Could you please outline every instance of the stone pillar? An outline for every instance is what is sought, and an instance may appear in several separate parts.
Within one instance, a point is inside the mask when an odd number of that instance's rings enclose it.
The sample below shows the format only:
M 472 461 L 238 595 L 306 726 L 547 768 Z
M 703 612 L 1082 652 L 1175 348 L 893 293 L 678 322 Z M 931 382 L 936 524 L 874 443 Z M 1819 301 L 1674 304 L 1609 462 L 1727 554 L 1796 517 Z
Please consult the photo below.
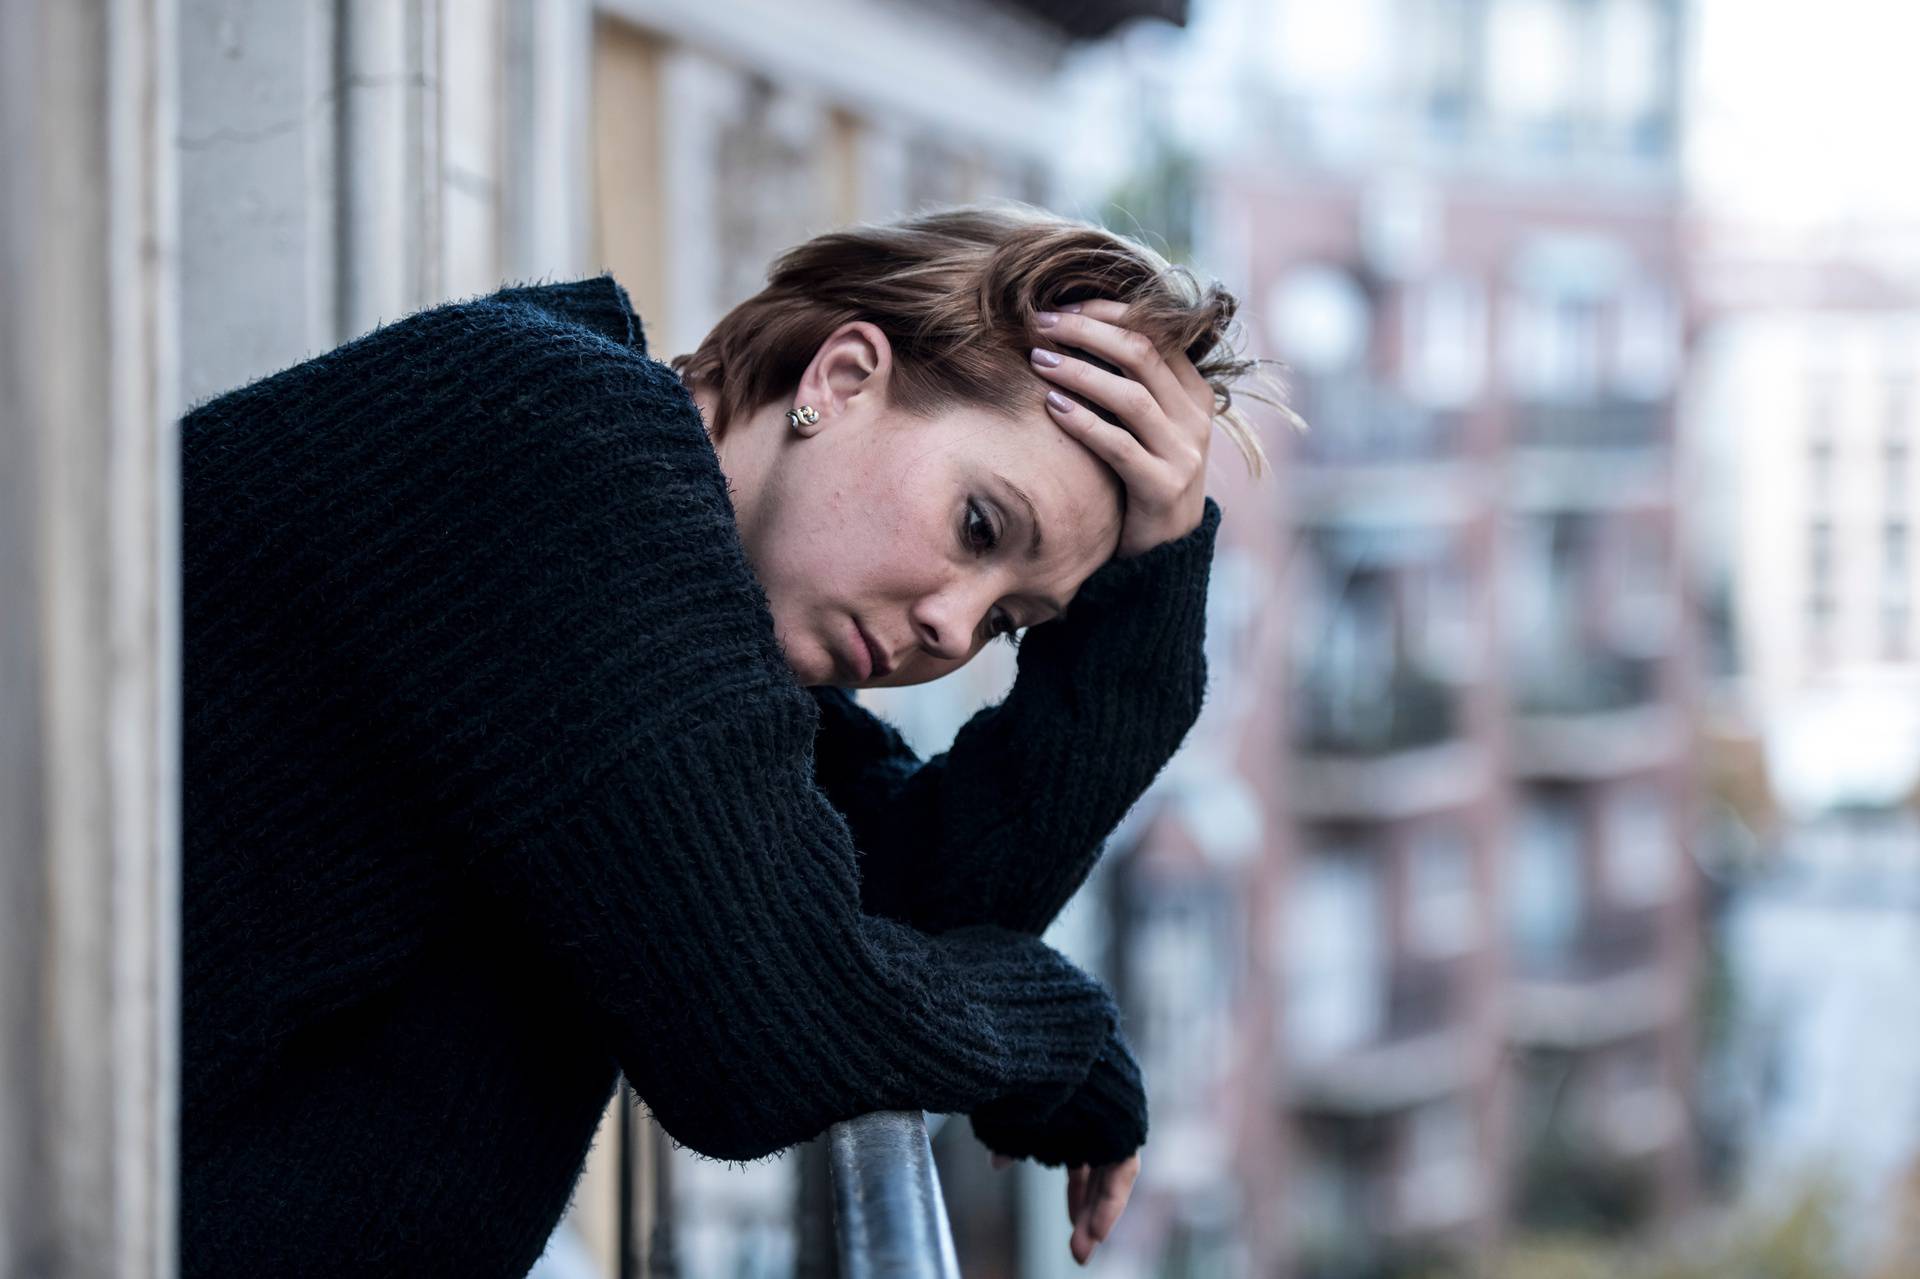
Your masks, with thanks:
M 0 6 L 0 334 L 0 955 L 0 1274 L 159 1279 L 175 1273 L 178 928 L 177 363 L 174 4 L 169 0 L 22 0 Z

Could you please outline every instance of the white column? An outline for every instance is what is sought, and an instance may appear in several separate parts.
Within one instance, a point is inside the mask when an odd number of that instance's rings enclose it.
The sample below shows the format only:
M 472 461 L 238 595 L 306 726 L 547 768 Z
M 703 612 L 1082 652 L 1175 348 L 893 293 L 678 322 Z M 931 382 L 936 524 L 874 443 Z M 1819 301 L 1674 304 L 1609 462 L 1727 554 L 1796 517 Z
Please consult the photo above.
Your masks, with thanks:
M 339 79 L 341 337 L 355 336 L 430 304 L 439 295 L 438 0 L 343 0 L 339 13 L 343 61 Z
M 491 291 L 502 281 L 502 168 L 504 160 L 504 8 L 502 0 L 444 0 L 440 47 L 441 105 L 440 195 L 442 215 L 440 246 L 440 293 L 443 298 L 468 298 Z
M 593 12 L 591 0 L 508 0 L 506 31 L 506 189 L 510 197 L 506 210 L 506 273 L 512 280 L 561 279 L 589 273 L 588 250 L 591 229 L 590 160 L 591 85 Z
M 237 6 L 225 0 L 177 0 L 179 91 L 177 143 L 181 222 L 182 390 L 190 404 L 322 351 L 342 340 L 338 309 L 336 139 L 334 49 L 336 0 L 292 0 L 271 6 Z
M 178 328 L 174 166 L 175 10 L 170 0 L 29 0 L 0 6 L 0 360 L 0 887 L 0 1274 L 151 1277 L 174 1274 L 175 1229 L 178 828 L 176 355 L 171 343 Z

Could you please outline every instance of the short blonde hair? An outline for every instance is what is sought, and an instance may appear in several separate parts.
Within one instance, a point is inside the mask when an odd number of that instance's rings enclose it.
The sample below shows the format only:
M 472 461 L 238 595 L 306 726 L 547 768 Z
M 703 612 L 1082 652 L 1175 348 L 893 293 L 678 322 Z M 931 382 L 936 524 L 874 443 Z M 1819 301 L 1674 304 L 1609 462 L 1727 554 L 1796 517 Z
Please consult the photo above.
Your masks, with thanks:
M 1273 389 L 1274 398 L 1247 390 L 1247 397 L 1271 405 L 1298 428 L 1300 419 L 1283 403 L 1284 387 L 1257 368 L 1275 361 L 1242 357 L 1232 347 L 1230 331 L 1240 303 L 1216 281 L 1201 287 L 1189 267 L 1172 265 L 1152 248 L 1098 226 L 1010 200 L 942 207 L 881 223 L 861 223 L 818 235 L 781 253 L 770 266 L 766 288 L 730 309 L 694 351 L 668 361 L 686 385 L 718 391 L 712 430 L 717 439 L 731 421 L 792 393 L 809 362 L 830 333 L 851 320 L 871 322 L 887 334 L 895 359 L 889 400 L 900 412 L 928 418 L 957 405 L 977 405 L 1013 418 L 1029 409 L 1039 381 L 1029 366 L 1032 312 L 1092 298 L 1112 298 L 1128 306 L 1124 325 L 1147 335 L 1159 350 L 1183 350 L 1215 392 L 1215 419 L 1240 450 L 1252 474 L 1261 475 L 1268 461 L 1252 426 L 1233 402 L 1233 383 L 1250 376 Z

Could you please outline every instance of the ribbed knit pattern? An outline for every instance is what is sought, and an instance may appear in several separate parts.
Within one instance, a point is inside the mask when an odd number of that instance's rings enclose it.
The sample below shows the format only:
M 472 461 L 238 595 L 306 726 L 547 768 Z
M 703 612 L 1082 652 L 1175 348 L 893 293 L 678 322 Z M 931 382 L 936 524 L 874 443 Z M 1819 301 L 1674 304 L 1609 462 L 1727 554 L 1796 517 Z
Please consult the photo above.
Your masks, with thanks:
M 849 822 L 862 857 L 862 893 L 867 909 L 932 932 L 975 922 L 1040 934 L 1086 879 L 1109 834 L 1167 763 L 1198 716 L 1205 693 L 1204 604 L 1221 509 L 1207 498 L 1201 524 L 1189 534 L 1131 559 L 1109 561 L 1080 586 L 1064 618 L 1027 630 L 1019 649 L 1016 682 L 1006 697 L 963 724 L 950 749 L 922 762 L 896 731 L 839 688 L 813 688 L 822 712 L 816 772 L 821 785 Z
M 948 750 L 923 761 L 895 730 L 838 687 L 811 689 L 822 711 L 815 776 L 848 821 L 860 852 L 864 909 L 934 932 L 967 924 L 992 924 L 1037 935 L 1049 925 L 1088 876 L 1111 832 L 1166 764 L 1197 718 L 1205 693 L 1205 598 L 1221 510 L 1208 498 L 1200 525 L 1189 534 L 1131 559 L 1110 561 L 1081 585 L 1065 618 L 1028 630 L 1018 652 L 1016 681 L 1006 698 L 971 717 Z M 997 1152 L 1049 1164 L 1117 1162 L 1144 1144 L 1148 1128 L 1141 1073 L 1117 1027 L 1085 1082 L 1057 1111 L 1038 1115 L 1014 1103 L 991 1103 L 972 1112 L 975 1136 Z
M 988 902 L 915 921 L 863 913 L 861 881 L 904 853 L 900 845 L 866 852 L 813 774 L 821 710 L 788 673 L 698 412 L 672 371 L 652 360 L 622 289 L 605 278 L 513 289 L 420 313 L 196 408 L 183 422 L 185 687 L 182 1250 L 185 1275 L 523 1275 L 564 1209 L 599 1114 L 622 1069 L 673 1138 L 710 1156 L 754 1159 L 870 1109 L 1009 1107 L 1030 1124 L 1070 1112 L 1119 1038 L 1107 991 L 1033 936 L 1035 918 Z M 1009 789 L 998 822 L 941 812 L 1015 845 L 1021 825 L 1044 832 L 1046 797 Z M 1064 859 L 1086 861 L 1096 805 L 1081 814 Z M 1085 871 L 1024 872 L 1059 896 Z M 1098 721 L 1118 737 L 1140 729 L 1121 706 Z M 1163 680 L 1146 653 L 1111 667 Z M 1080 709 L 1087 692 L 1066 684 L 1060 709 Z M 985 877 L 1015 871 L 994 852 Z

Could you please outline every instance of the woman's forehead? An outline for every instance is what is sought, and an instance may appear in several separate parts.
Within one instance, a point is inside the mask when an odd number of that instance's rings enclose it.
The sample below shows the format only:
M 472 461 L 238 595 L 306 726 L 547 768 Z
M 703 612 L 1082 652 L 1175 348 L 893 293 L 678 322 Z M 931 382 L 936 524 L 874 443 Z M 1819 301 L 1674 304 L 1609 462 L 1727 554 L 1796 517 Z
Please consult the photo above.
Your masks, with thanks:
M 1045 559 L 1080 559 L 1087 553 L 1100 550 L 1118 534 L 1124 488 L 1110 467 L 1048 418 L 998 423 L 993 430 L 962 432 L 968 466 L 1007 488 L 1022 511 L 1029 500 L 1042 526 Z

